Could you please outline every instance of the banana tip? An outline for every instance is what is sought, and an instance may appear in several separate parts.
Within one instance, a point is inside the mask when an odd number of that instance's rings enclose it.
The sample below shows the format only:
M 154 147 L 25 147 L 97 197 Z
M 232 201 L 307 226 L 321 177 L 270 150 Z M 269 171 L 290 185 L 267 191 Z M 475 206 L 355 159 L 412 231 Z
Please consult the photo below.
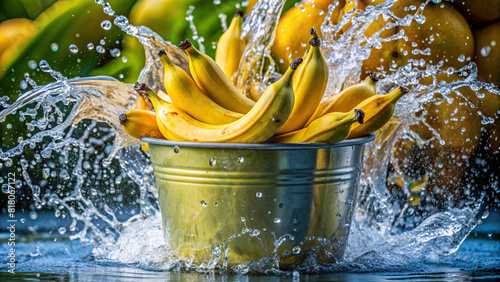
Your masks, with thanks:
M 291 63 L 290 66 L 290 67 L 292 70 L 296 70 L 299 65 L 303 62 L 303 59 L 299 57 L 299 58 L 294 59 Z
M 310 29 L 310 33 L 313 37 L 314 38 L 310 39 L 309 44 L 312 46 L 319 46 L 321 45 L 321 41 L 318 36 L 315 28 L 314 27 Z
M 124 125 L 127 121 L 127 115 L 125 114 L 121 114 L 120 113 L 119 118 L 120 125 Z
M 363 124 L 364 122 L 365 112 L 360 109 L 354 109 L 355 114 L 355 118 L 356 120 L 359 124 Z
M 134 90 L 138 91 L 136 92 L 141 92 L 147 90 L 148 87 L 147 86 L 145 83 L 137 82 L 136 83 L 134 86 Z
M 166 55 L 166 51 L 165 50 L 161 50 L 158 52 L 158 56 L 161 57 L 165 55 Z
M 235 17 L 243 17 L 244 14 L 243 13 L 241 10 L 237 10 L 234 16 Z
M 367 74 L 370 78 L 372 81 L 377 82 L 379 79 L 374 72 L 370 71 L 368 71 Z
M 188 40 L 190 39 L 186 39 L 186 40 L 182 42 L 178 45 L 181 49 L 185 50 L 192 46 L 192 43 Z

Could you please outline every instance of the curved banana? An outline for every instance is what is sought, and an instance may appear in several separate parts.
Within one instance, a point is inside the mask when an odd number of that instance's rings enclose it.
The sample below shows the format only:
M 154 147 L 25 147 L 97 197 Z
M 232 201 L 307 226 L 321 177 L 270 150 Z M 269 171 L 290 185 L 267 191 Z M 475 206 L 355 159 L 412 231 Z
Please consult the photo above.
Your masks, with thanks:
M 393 114 L 396 103 L 402 96 L 408 92 L 408 89 L 404 87 L 399 87 L 389 93 L 382 95 L 375 95 L 359 103 L 355 108 L 363 110 L 365 113 L 365 122 L 362 124 L 354 124 L 348 137 L 350 139 L 365 136 L 379 129 L 389 121 Z
M 229 27 L 222 35 L 219 39 L 215 54 L 215 61 L 216 63 L 224 73 L 229 80 L 233 83 L 235 82 L 234 76 L 237 72 L 242 55 L 246 45 L 246 39 L 241 39 L 243 19 L 243 12 L 238 10 L 233 18 Z
M 316 32 L 315 28 L 311 28 L 310 32 L 313 37 L 309 42 L 310 46 L 309 52 L 306 55 L 303 63 L 297 70 L 293 83 L 295 100 L 294 107 L 290 116 L 284 125 L 278 130 L 277 134 L 281 134 L 293 131 L 302 128 L 312 115 L 320 102 L 324 94 L 327 85 L 329 74 L 328 64 L 320 49 L 321 41 Z
M 375 95 L 376 95 L 376 84 L 378 79 L 374 73 L 370 72 L 367 78 L 361 83 L 352 86 L 344 90 L 339 93 L 332 96 L 325 101 L 321 102 L 305 126 L 308 126 L 311 122 L 320 117 L 328 113 L 333 112 L 347 112 L 352 110 L 358 104 L 364 100 Z
M 138 139 L 144 137 L 156 138 L 161 139 L 165 139 L 159 129 L 157 125 L 156 116 L 154 112 L 148 110 L 132 109 L 123 114 L 119 115 L 119 120 L 121 125 L 127 134 L 133 137 Z
M 254 143 L 263 142 L 269 139 L 284 123 L 292 111 L 294 98 L 293 91 L 293 75 L 297 67 L 303 59 L 299 58 L 292 62 L 290 67 L 280 80 L 269 86 L 254 107 L 245 115 L 240 119 L 234 122 L 223 125 L 213 125 L 204 123 L 196 120 L 173 105 L 167 102 L 162 100 L 152 91 L 147 94 L 155 107 L 157 113 L 158 121 L 171 133 L 187 141 L 206 142 Z
M 217 65 L 213 59 L 197 50 L 187 39 L 178 46 L 187 52 L 189 59 L 189 65 L 191 74 L 198 85 L 208 97 L 218 104 L 227 109 L 241 113 L 246 113 L 256 104 L 252 100 L 240 93 L 236 87 L 232 84 L 223 72 Z
M 204 93 L 184 70 L 176 65 L 169 59 L 164 50 L 161 50 L 159 54 L 160 59 L 164 67 L 164 83 L 165 89 L 172 101 L 175 105 L 195 118 L 206 123 L 215 124 L 224 124 L 237 120 L 244 115 L 225 109 L 213 101 L 208 97 Z
M 272 142 L 277 143 L 322 143 L 333 144 L 345 140 L 348 136 L 350 131 L 351 125 L 357 122 L 362 125 L 364 118 L 364 111 L 357 109 L 346 113 L 340 112 L 335 112 L 329 113 L 315 120 L 307 127 L 284 134 L 273 137 Z

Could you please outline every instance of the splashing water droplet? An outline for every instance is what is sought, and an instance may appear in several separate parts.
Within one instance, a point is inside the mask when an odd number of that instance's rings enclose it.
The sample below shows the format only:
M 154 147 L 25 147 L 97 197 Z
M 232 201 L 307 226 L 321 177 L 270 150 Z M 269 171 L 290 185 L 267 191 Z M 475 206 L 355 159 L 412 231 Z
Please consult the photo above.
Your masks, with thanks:
M 88 51 L 89 50 L 93 50 L 94 48 L 94 44 L 92 43 L 88 43 L 87 46 Z
M 238 162 L 240 163 L 244 162 L 244 157 L 238 157 Z
M 66 228 L 64 227 L 60 227 L 58 230 L 58 231 L 61 235 L 66 233 Z
M 299 254 L 301 250 L 302 249 L 298 246 L 295 246 L 292 250 L 293 253 L 295 254 Z
M 40 69 L 44 72 L 50 72 L 52 70 L 49 65 L 47 61 L 43 60 L 42 59 L 39 63 L 39 65 Z
M 200 204 L 203 206 L 207 206 L 207 203 L 203 200 L 201 200 Z
M 121 54 L 121 53 L 120 49 L 116 48 L 114 48 L 110 50 L 110 52 L 111 56 L 116 58 L 120 56 Z
M 480 52 L 483 57 L 484 57 L 488 56 L 491 50 L 491 47 L 489 46 L 483 46 L 485 47 L 481 48 Z
M 261 192 L 257 192 L 256 195 L 257 198 L 261 198 L 263 194 Z
M 52 43 L 50 46 L 51 50 L 55 52 L 56 51 L 57 51 L 59 47 L 57 43 Z
M 69 47 L 70 52 L 74 53 L 75 55 L 78 51 L 78 47 L 74 44 L 71 44 Z
M 180 152 L 180 148 L 178 146 L 174 146 L 173 150 L 175 154 L 176 153 L 179 153 Z
M 105 53 L 105 48 L 103 46 L 99 45 L 96 47 L 96 50 L 97 52 L 102 54 Z
M 216 157 L 212 157 L 211 159 L 210 157 L 209 164 L 209 165 L 213 167 L 214 166 L 216 165 L 216 160 L 217 158 Z
M 112 23 L 108 20 L 105 20 L 101 22 L 101 26 L 104 30 L 108 30 L 112 27 Z
M 127 62 L 127 58 L 126 57 L 122 57 L 122 62 L 125 63 Z
M 275 218 L 274 221 L 274 223 L 281 223 L 281 219 L 279 218 Z

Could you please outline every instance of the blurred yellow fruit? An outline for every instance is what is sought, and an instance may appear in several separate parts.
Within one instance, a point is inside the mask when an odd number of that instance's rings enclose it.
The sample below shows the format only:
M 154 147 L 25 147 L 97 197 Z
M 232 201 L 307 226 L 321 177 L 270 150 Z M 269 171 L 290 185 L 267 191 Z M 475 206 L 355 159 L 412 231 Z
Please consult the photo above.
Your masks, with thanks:
M 276 29 L 276 34 L 275 41 L 272 47 L 273 54 L 281 70 L 286 70 L 290 62 L 298 57 L 302 57 L 309 47 L 308 43 L 311 38 L 309 31 L 314 26 L 320 38 L 322 38 L 321 27 L 329 11 L 328 10 L 329 5 L 333 4 L 335 0 L 307 0 L 293 7 L 283 14 Z M 331 20 L 337 19 L 340 12 L 346 1 L 339 0 L 339 5 L 332 11 Z M 336 24 L 336 20 L 332 23 Z
M 481 23 L 495 20 L 500 18 L 500 1 L 496 0 L 457 0 L 453 2 L 454 6 L 464 15 L 468 22 L 475 23 Z
M 475 46 L 475 55 L 474 60 L 478 67 L 478 78 L 483 81 L 493 83 L 500 86 L 500 68 L 499 64 L 500 60 L 500 21 L 496 22 L 474 31 Z
M 404 66 L 411 60 L 425 60 L 426 64 L 436 64 L 440 61 L 444 62 L 444 68 L 452 67 L 457 69 L 464 66 L 468 63 L 467 58 L 472 59 L 474 54 L 474 43 L 472 31 L 463 16 L 446 2 L 439 3 L 428 3 L 422 13 L 426 19 L 424 23 L 420 24 L 414 21 L 409 27 L 397 27 L 383 32 L 381 37 L 386 38 L 403 30 L 408 40 L 402 39 L 382 43 L 382 48 L 378 49 L 372 48 L 370 57 L 363 63 L 363 73 L 370 71 L 376 72 L 380 69 L 386 72 L 391 73 L 390 68 Z M 397 16 L 401 18 L 408 14 L 415 14 L 418 7 L 424 2 L 421 0 L 409 0 L 405 1 L 398 1 L 390 10 Z M 380 23 L 372 26 L 375 29 L 380 29 Z M 367 30 L 367 33 L 373 34 L 375 30 Z M 426 54 L 425 50 L 430 51 L 430 55 Z M 409 6 L 417 7 L 409 10 Z M 419 65 L 420 69 L 426 66 Z
M 14 48 L 31 37 L 37 30 L 37 26 L 32 20 L 23 18 L 15 18 L 13 19 L 9 19 L 0 23 L 0 57 L 10 47 Z

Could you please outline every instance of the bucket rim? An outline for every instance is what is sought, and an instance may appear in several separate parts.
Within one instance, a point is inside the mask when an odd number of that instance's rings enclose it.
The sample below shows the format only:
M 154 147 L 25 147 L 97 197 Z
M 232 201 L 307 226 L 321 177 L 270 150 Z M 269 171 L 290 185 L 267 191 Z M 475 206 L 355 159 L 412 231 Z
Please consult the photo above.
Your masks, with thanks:
M 375 134 L 371 133 L 370 135 L 358 138 L 345 140 L 334 144 L 304 143 L 230 143 L 199 142 L 181 141 L 176 141 L 146 137 L 140 138 L 141 141 L 150 144 L 166 146 L 172 147 L 176 146 L 183 147 L 204 148 L 217 149 L 236 149 L 267 150 L 294 150 L 317 149 L 323 149 L 361 145 L 373 141 L 375 138 Z

